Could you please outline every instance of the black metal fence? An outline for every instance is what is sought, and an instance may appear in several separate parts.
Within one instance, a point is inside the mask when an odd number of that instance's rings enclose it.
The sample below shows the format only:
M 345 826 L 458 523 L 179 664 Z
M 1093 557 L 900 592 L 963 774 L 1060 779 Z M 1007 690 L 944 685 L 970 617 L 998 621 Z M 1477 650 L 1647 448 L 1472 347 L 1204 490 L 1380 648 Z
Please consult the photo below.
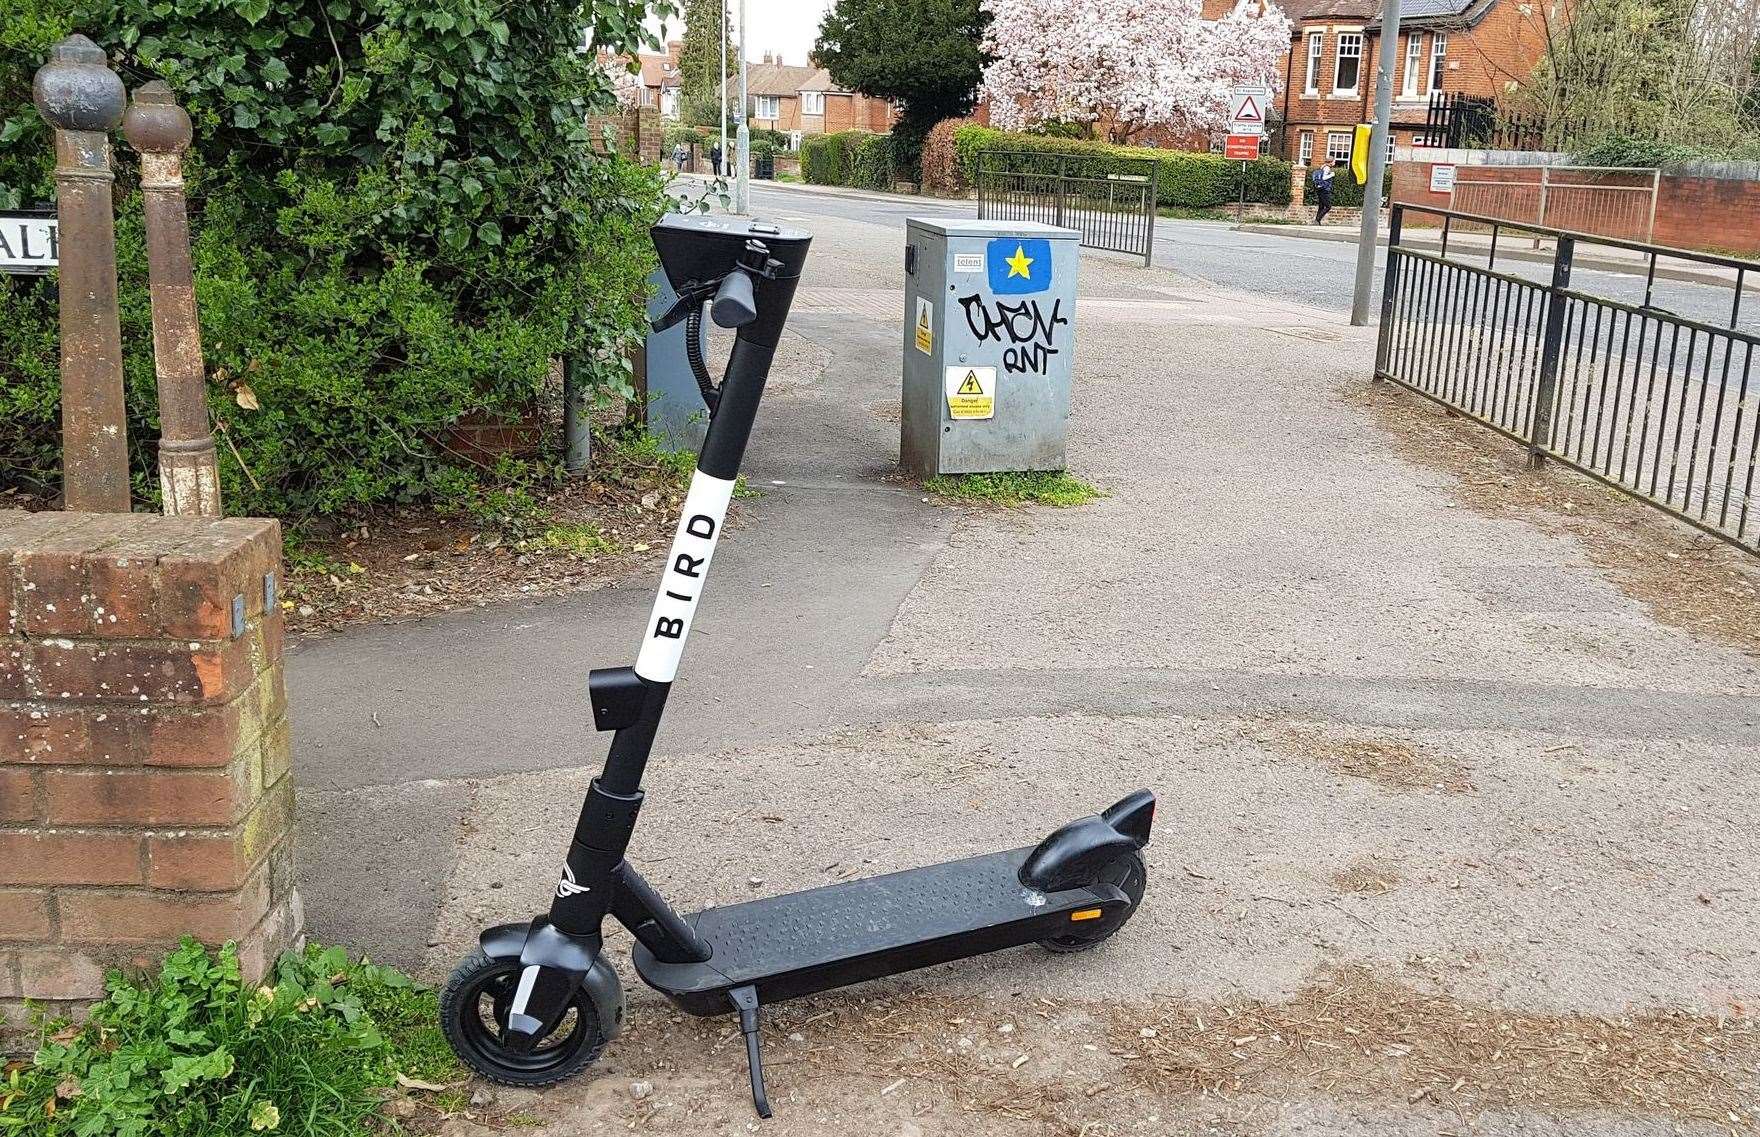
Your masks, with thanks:
M 1393 206 L 1375 377 L 1397 382 L 1528 446 L 1533 465 L 1551 458 L 1752 552 L 1760 552 L 1760 506 L 1755 497 L 1756 464 L 1760 453 L 1760 375 L 1753 366 L 1760 335 L 1743 327 L 1743 292 L 1760 271 L 1760 263 L 1505 222 L 1493 218 L 1407 205 Z M 1642 304 L 1625 303 L 1572 288 L 1572 269 L 1584 244 L 1644 254 L 1648 266 Z M 1727 318 L 1695 319 L 1656 305 L 1658 258 L 1690 262 L 1702 288 L 1729 287 Z M 1548 282 L 1497 269 L 1498 237 L 1510 230 L 1555 242 Z M 1402 243 L 1408 211 L 1444 219 L 1439 252 L 1423 251 Z M 1450 233 L 1468 227 L 1490 234 L 1489 246 L 1475 238 L 1471 263 L 1448 259 Z
M 1456 92 L 1432 92 L 1427 109 L 1426 126 L 1422 138 L 1425 146 L 1455 148 L 1489 148 L 1509 150 L 1529 150 L 1539 148 L 1543 139 L 1541 123 L 1533 117 L 1516 114 L 1498 105 L 1495 99 Z
M 1154 239 L 1159 163 L 1151 159 L 1093 158 L 1083 155 L 1012 151 L 983 151 L 978 154 L 975 175 L 980 219 L 1035 221 L 1078 230 L 1082 246 L 1139 255 L 1150 265 Z

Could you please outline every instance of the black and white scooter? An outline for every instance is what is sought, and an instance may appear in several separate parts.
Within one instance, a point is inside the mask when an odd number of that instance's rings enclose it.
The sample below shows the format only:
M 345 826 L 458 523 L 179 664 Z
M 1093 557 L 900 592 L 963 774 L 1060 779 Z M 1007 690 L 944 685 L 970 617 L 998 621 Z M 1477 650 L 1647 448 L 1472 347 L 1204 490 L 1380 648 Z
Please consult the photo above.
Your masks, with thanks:
M 668 216 L 652 230 L 660 259 L 681 300 L 659 324 L 687 321 L 692 363 L 712 416 L 634 668 L 594 669 L 587 682 L 597 728 L 615 732 L 603 771 L 590 785 L 548 915 L 483 931 L 479 947 L 455 969 L 439 1001 L 445 1035 L 464 1063 L 490 1080 L 526 1086 L 553 1084 L 585 1069 L 619 1030 L 625 1003 L 617 974 L 602 952 L 602 921 L 613 916 L 639 941 L 632 954 L 640 977 L 692 1015 L 739 1012 L 749 1058 L 754 1104 L 768 1118 L 759 1046 L 759 1006 L 917 968 L 1036 942 L 1054 951 L 1082 951 L 1108 938 L 1131 917 L 1143 895 L 1147 876 L 1141 850 L 1149 841 L 1155 798 L 1143 789 L 1098 814 L 1072 822 L 1031 846 L 679 916 L 624 858 L 643 798 L 642 776 L 712 559 L 769 370 L 811 242 L 806 232 L 736 219 Z M 697 346 L 705 302 L 718 325 L 739 329 L 722 385 L 712 386 Z

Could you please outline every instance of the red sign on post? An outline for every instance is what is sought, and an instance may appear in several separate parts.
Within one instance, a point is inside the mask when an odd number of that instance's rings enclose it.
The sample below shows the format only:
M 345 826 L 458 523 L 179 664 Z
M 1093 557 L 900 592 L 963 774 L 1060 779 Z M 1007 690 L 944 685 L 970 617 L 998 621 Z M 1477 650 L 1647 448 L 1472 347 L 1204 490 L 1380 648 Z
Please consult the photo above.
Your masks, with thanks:
M 1259 147 L 1260 139 L 1259 135 L 1229 134 L 1226 138 L 1224 156 L 1228 160 L 1253 160 L 1259 157 L 1260 153 Z

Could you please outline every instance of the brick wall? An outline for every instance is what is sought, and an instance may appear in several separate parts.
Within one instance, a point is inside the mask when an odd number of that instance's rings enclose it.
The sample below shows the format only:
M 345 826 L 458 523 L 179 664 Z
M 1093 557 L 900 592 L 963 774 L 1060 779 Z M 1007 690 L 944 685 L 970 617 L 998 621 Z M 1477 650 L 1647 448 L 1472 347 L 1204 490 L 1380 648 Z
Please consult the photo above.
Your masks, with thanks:
M 604 149 L 604 132 L 608 127 L 618 152 L 648 165 L 659 165 L 663 138 L 663 122 L 658 108 L 645 106 L 637 108 L 622 108 L 613 113 L 589 116 L 587 120 L 593 146 Z
M 1653 243 L 1669 247 L 1760 255 L 1760 181 L 1736 178 L 1663 175 L 1658 186 Z M 1547 209 L 1550 226 L 1642 240 L 1642 233 L 1625 231 L 1625 210 L 1607 215 L 1619 223 L 1610 227 L 1600 223 L 1608 218 L 1590 215 L 1585 194 L 1555 193 Z M 1436 164 L 1453 164 L 1458 170 L 1468 168 L 1465 162 L 1395 161 L 1392 201 L 1448 209 L 1451 195 L 1429 191 L 1431 171 Z M 1537 214 L 1538 189 L 1510 192 L 1497 215 L 1532 222 Z M 1472 165 L 1474 179 L 1533 182 L 1538 176 L 1533 167 L 1492 167 Z M 1560 174 L 1561 179 L 1630 185 L 1647 183 L 1647 176 L 1620 175 Z M 1412 227 L 1440 226 L 1440 218 L 1413 213 L 1406 215 L 1404 223 Z
M 266 593 L 280 577 L 280 533 L 275 521 L 0 511 L 0 1033 L 24 1025 L 27 998 L 72 1015 L 100 993 L 106 967 L 153 965 L 182 934 L 237 943 L 251 979 L 301 934 L 302 914 L 294 883 L 293 798 L 279 608 Z

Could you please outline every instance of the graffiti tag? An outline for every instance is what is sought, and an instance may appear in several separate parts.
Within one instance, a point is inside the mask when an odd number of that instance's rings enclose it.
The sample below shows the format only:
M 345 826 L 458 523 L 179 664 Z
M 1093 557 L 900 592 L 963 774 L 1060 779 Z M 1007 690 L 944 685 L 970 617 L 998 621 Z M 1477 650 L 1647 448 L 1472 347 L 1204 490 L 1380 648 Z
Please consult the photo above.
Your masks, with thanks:
M 1005 370 L 1014 374 L 1045 374 L 1050 358 L 1061 351 L 1055 342 L 1058 328 L 1069 324 L 1069 319 L 1061 314 L 1061 299 L 1053 301 L 1047 314 L 1037 298 L 1014 303 L 1000 302 L 986 304 L 982 295 L 974 294 L 960 299 L 967 324 L 979 343 L 1002 342 L 1009 344 L 1003 356 Z

